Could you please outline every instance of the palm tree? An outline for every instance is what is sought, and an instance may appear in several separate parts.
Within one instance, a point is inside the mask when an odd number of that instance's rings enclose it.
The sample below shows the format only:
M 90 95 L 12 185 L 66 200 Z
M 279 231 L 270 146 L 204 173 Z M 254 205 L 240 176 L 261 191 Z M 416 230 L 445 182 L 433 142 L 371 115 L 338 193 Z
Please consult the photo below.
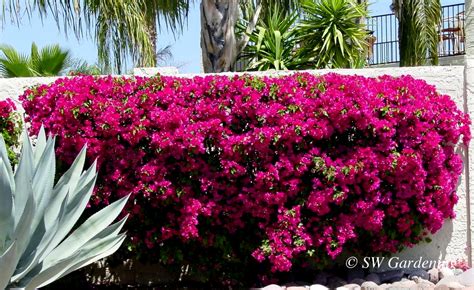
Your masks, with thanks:
M 64 70 L 68 68 L 70 64 L 70 52 L 61 48 L 57 45 L 45 46 L 40 51 L 34 42 L 31 47 L 31 52 L 29 56 L 20 54 L 16 49 L 8 45 L 4 45 L 0 46 L 0 51 L 4 54 L 0 58 L 0 72 L 3 77 L 24 77 L 47 76 L 56 76 L 61 74 Z
M 239 12 L 239 0 L 225 0 L 221 1 L 213 0 L 202 0 L 200 8 L 201 14 L 201 43 L 203 67 L 205 72 L 217 72 L 230 71 L 238 54 L 237 49 L 237 42 L 236 35 L 234 30 L 238 20 Z
M 3 11 L 10 11 L 13 19 L 17 20 L 19 15 L 26 10 L 29 15 L 37 8 L 42 16 L 51 14 L 66 33 L 72 31 L 77 37 L 92 36 L 97 44 L 99 62 L 107 70 L 114 68 L 117 72 L 121 72 L 127 59 L 131 60 L 137 66 L 155 66 L 157 62 L 157 31 L 162 28 L 167 28 L 174 32 L 178 32 L 183 27 L 189 9 L 189 5 L 192 0 L 67 0 L 57 0 L 53 1 L 41 0 L 27 1 L 24 6 L 20 6 L 18 0 L 11 0 L 3 2 Z M 6 13 L 2 13 L 3 19 Z
M 433 0 L 429 1 L 421 0 L 393 0 L 391 7 L 399 21 L 399 38 L 400 66 L 414 66 L 427 64 L 427 58 L 432 65 L 438 64 L 438 48 L 439 36 L 437 32 L 437 28 L 441 21 L 441 7 L 440 0 Z
M 157 30 L 165 26 L 175 32 L 182 30 L 192 0 L 57 0 L 53 1 L 43 0 L 36 0 L 27 3 L 25 7 L 18 6 L 18 0 L 3 1 L 3 11 L 9 10 L 17 21 L 17 15 L 22 14 L 24 8 L 30 13 L 35 9 L 39 9 L 42 15 L 52 14 L 58 24 L 61 24 L 66 33 L 71 29 L 79 38 L 85 33 L 93 35 L 98 47 L 98 54 L 99 62 L 108 68 L 113 65 L 119 73 L 123 67 L 127 57 L 140 66 L 154 66 L 156 62 L 156 46 Z M 201 42 L 204 72 L 218 72 L 231 70 L 239 52 L 243 49 L 248 41 L 247 35 L 254 29 L 261 11 L 267 9 L 268 3 L 281 2 L 288 8 L 294 7 L 300 0 L 201 0 Z M 237 40 L 234 29 L 239 17 L 239 2 L 255 2 L 255 10 L 248 22 L 247 33 Z

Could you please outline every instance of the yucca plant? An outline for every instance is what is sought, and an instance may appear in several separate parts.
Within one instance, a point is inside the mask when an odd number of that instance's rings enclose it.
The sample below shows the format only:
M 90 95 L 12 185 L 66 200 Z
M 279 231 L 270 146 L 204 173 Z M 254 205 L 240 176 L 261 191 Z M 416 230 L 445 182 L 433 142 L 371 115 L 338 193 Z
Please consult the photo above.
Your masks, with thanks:
M 285 70 L 298 69 L 308 63 L 308 59 L 301 57 L 297 52 L 297 36 L 295 28 L 296 22 L 299 15 L 295 12 L 289 14 L 278 5 L 275 5 L 273 10 L 263 19 L 259 22 L 255 30 L 249 36 L 249 43 L 245 48 L 240 58 L 247 64 L 246 70 L 257 70 L 262 71 L 271 69 L 280 70 Z
M 299 42 L 301 46 L 301 53 L 309 57 L 314 57 L 314 66 L 317 68 L 339 68 L 356 67 L 361 66 L 360 62 L 365 59 L 368 46 L 366 42 L 367 32 L 365 25 L 360 23 L 360 19 L 367 15 L 365 4 L 357 4 L 354 0 L 304 0 L 302 6 L 304 13 L 304 18 L 298 26 L 299 38 Z
M 91 216 L 81 225 L 71 232 L 72 229 L 86 207 L 91 196 L 97 176 L 95 161 L 90 168 L 83 172 L 87 149 L 82 149 L 75 161 L 54 186 L 55 164 L 54 138 L 47 138 L 41 128 L 34 150 L 26 133 L 24 139 L 19 164 L 14 174 L 9 162 L 4 139 L 0 136 L 0 289 L 13 288 L 35 289 L 46 285 L 80 268 L 92 263 L 113 253 L 120 247 L 126 236 L 119 233 L 126 221 L 126 217 L 111 225 L 123 209 L 128 197 L 124 197 Z

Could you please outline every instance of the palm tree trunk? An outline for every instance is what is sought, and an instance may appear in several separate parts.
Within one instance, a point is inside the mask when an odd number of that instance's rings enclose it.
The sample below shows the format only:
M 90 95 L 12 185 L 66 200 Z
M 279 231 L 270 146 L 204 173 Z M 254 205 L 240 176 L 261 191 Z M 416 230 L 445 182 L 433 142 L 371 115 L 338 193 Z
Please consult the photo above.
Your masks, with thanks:
M 441 21 L 441 5 L 439 0 L 433 0 L 429 2 L 424 2 L 420 0 L 393 0 L 391 7 L 399 21 L 399 42 L 400 66 L 413 66 L 426 65 L 428 56 L 430 64 L 438 65 L 438 53 L 437 49 L 439 38 L 436 28 Z
M 156 17 L 156 13 L 148 12 L 150 14 L 154 14 L 149 17 L 146 18 L 146 25 L 148 37 L 150 41 L 153 53 L 154 53 L 153 56 L 140 55 L 139 65 L 142 67 L 155 67 L 157 63 L 157 32 Z
M 238 19 L 239 0 L 201 0 L 201 43 L 203 67 L 206 73 L 231 71 L 236 59 L 237 51 L 237 43 L 234 28 Z

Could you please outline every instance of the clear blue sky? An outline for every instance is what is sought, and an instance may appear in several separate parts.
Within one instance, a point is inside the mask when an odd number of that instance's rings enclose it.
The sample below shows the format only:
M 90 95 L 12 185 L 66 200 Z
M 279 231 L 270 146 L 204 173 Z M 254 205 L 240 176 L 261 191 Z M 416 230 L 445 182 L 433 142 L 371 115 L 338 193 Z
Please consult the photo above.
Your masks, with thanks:
M 63 47 L 71 50 L 74 57 L 80 58 L 85 60 L 92 64 L 96 63 L 97 59 L 97 51 L 94 43 L 92 39 L 84 39 L 78 40 L 71 34 L 67 39 L 62 31 L 59 31 L 54 21 L 49 17 L 42 22 L 38 16 L 33 16 L 30 21 L 25 17 L 20 27 L 7 21 L 0 32 L 0 43 L 12 45 L 21 52 L 28 53 L 32 42 L 36 42 L 40 48 L 45 45 L 58 43 Z M 166 31 L 162 31 L 158 37 L 158 46 L 163 47 L 169 44 L 172 45 L 173 60 L 171 61 L 171 65 L 180 65 L 180 72 L 187 73 L 199 73 L 201 68 L 200 31 L 200 24 L 199 5 L 195 4 L 190 11 L 188 21 L 188 26 L 184 28 L 183 33 L 175 38 L 172 34 Z M 371 4 L 369 9 L 371 15 L 390 13 L 389 5 L 391 4 L 391 0 L 368 0 Z M 441 0 L 443 5 L 462 3 L 462 0 Z M 132 63 L 127 66 L 132 67 Z

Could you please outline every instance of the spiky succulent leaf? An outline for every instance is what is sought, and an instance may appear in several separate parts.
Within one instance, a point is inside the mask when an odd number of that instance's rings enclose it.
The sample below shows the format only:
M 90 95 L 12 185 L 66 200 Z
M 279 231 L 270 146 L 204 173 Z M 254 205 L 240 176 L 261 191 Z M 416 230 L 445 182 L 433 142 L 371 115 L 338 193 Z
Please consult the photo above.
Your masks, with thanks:
M 15 260 L 17 259 L 17 250 L 16 243 L 14 242 L 2 253 L 0 253 L 0 289 L 5 289 L 9 283 L 10 281 L 11 276 L 15 270 L 15 266 L 16 266 Z
M 96 179 L 95 175 L 94 178 L 88 182 L 85 186 L 79 188 L 79 192 L 75 196 L 77 200 L 74 204 L 77 207 L 69 207 L 66 203 L 66 209 L 63 216 L 59 220 L 59 225 L 56 231 L 56 234 L 51 241 L 48 246 L 46 252 L 49 254 L 66 236 L 74 226 L 82 213 L 86 207 L 92 193 Z M 70 198 L 67 199 L 70 200 Z
M 70 235 L 57 247 L 53 250 L 43 262 L 47 266 L 58 261 L 61 257 L 73 254 L 74 253 L 83 246 L 93 237 L 103 230 L 117 218 L 127 201 L 129 196 L 125 196 L 104 208 L 90 217 L 78 228 Z
M 86 156 L 86 148 L 82 150 L 68 171 L 59 180 L 54 187 L 55 169 L 54 137 L 47 139 L 43 128 L 41 128 L 34 151 L 28 138 L 25 137 L 19 165 L 14 175 L 6 153 L 4 139 L 0 136 L 0 277 L 0 289 L 7 287 L 22 287 L 30 290 L 45 285 L 69 273 L 115 252 L 120 246 L 125 238 L 125 234 L 119 234 L 125 222 L 126 218 L 110 226 L 121 212 L 128 198 L 124 197 L 93 215 L 77 229 L 73 233 L 69 233 L 82 214 L 92 194 L 97 176 L 96 162 L 86 171 L 82 172 Z
M 118 250 L 123 243 L 126 238 L 126 233 L 116 236 L 111 236 L 105 239 L 98 241 L 100 243 L 95 243 L 90 247 L 86 249 L 82 250 L 80 254 L 76 260 L 78 261 L 75 265 L 71 267 L 61 274 L 60 278 L 76 270 L 89 265 L 97 261 L 113 254 Z M 47 284 L 43 284 L 39 286 L 42 287 Z
M 24 254 L 21 258 L 18 264 L 16 272 L 12 279 L 17 280 L 21 279 L 37 264 L 49 253 L 48 249 L 52 246 L 51 243 L 56 233 L 60 223 L 61 218 L 65 215 L 67 200 L 67 195 L 60 206 L 60 210 L 56 222 L 52 224 L 47 227 L 44 219 L 40 222 L 29 242 Z
M 13 238 L 18 245 L 18 255 L 15 260 L 15 266 L 16 268 L 15 273 L 23 270 L 18 268 L 18 263 L 23 255 L 28 255 L 28 253 L 25 254 L 22 250 L 21 252 L 20 249 L 26 249 L 29 241 L 27 237 L 30 235 L 32 222 L 35 216 L 36 207 L 36 203 L 33 195 L 30 195 L 21 218 L 20 219 L 18 225 L 15 229 Z M 15 282 L 19 279 L 16 277 L 12 277 L 11 281 Z
M 23 135 L 23 143 L 20 160 L 14 176 L 16 188 L 15 189 L 15 196 L 14 200 L 15 206 L 15 227 L 17 226 L 20 219 L 22 215 L 28 199 L 32 192 L 31 186 L 34 173 L 34 159 L 33 152 L 30 140 L 26 132 Z
M 79 254 L 74 262 L 75 264 L 66 271 L 60 275 L 62 277 L 76 270 L 86 266 L 116 252 L 127 236 L 124 234 L 118 235 L 127 220 L 128 215 L 120 221 L 108 227 L 92 239 L 85 245 L 79 250 Z M 42 287 L 43 285 L 39 286 Z
M 43 125 L 40 129 L 40 130 L 37 137 L 36 142 L 34 149 L 35 168 L 37 165 L 42 154 L 45 149 L 47 141 L 45 131 L 43 127 Z
M 6 247 L 5 243 L 8 238 L 12 234 L 14 220 L 11 218 L 14 214 L 13 193 L 15 189 L 14 188 L 13 175 L 8 156 L 6 149 L 6 145 L 2 135 L 0 133 L 0 254 L 2 253 L 1 250 Z
M 55 240 L 56 246 L 66 236 L 73 227 L 86 207 L 92 193 L 96 178 L 96 162 L 94 162 L 88 170 L 82 175 L 80 177 L 75 187 L 69 191 L 70 199 L 69 197 L 68 201 L 66 214 L 63 222 L 58 230 L 57 236 Z
M 45 208 L 48 204 L 51 197 L 51 193 L 53 188 L 54 183 L 55 169 L 55 154 L 54 150 L 55 142 L 55 138 L 52 138 L 47 141 L 45 149 L 42 153 L 35 171 L 33 178 L 33 184 L 34 194 L 38 203 L 38 208 L 37 217 L 42 217 Z
M 66 200 L 68 201 L 66 205 L 68 204 L 72 194 L 76 186 L 81 174 L 85 160 L 86 155 L 86 151 L 85 146 L 76 158 L 74 162 L 70 168 L 60 179 L 53 189 L 52 196 L 48 207 L 46 211 L 44 216 L 45 226 L 48 227 L 53 224 L 57 221 L 62 202 Z M 70 198 L 66 199 L 66 194 L 67 196 L 69 192 L 69 197 Z
M 43 267 L 39 267 L 34 269 L 31 276 L 27 276 L 27 284 L 20 284 L 22 288 L 25 288 L 25 290 L 33 290 L 40 286 L 38 285 L 45 284 L 46 286 L 45 282 L 49 281 L 48 284 L 59 278 L 57 273 L 61 273 L 67 269 L 70 265 L 76 258 L 77 253 L 75 256 L 67 256 L 62 259 L 56 263 L 47 268 Z

